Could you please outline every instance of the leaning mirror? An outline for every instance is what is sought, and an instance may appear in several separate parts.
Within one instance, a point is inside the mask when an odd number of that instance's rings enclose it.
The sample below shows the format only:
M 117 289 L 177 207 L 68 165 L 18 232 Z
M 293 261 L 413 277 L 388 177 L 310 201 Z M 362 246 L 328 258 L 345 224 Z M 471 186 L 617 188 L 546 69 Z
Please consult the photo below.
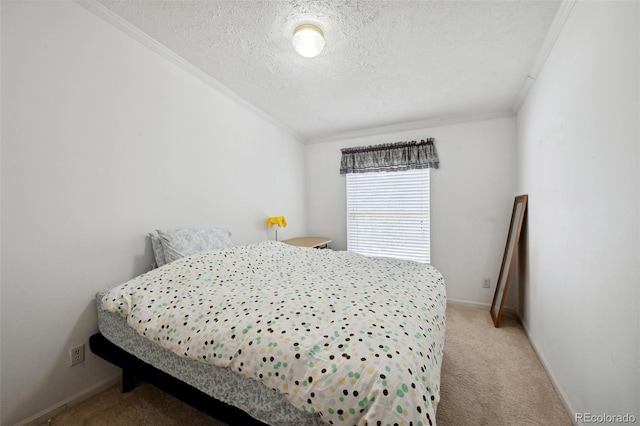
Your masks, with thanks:
M 520 195 L 515 198 L 512 211 L 511 220 L 501 267 L 492 304 L 490 311 L 495 327 L 499 327 L 508 288 L 512 277 L 519 240 L 527 204 L 527 195 Z

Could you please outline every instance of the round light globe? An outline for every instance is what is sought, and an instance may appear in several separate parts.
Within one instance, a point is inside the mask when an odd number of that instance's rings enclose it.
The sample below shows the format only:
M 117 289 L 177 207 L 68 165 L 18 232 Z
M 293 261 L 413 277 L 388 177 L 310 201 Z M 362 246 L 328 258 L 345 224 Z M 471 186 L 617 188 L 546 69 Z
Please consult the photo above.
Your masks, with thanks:
M 304 24 L 297 27 L 294 31 L 292 42 L 295 49 L 301 56 L 308 58 L 317 56 L 323 49 L 325 45 L 324 35 L 321 29 L 314 25 L 308 24 Z

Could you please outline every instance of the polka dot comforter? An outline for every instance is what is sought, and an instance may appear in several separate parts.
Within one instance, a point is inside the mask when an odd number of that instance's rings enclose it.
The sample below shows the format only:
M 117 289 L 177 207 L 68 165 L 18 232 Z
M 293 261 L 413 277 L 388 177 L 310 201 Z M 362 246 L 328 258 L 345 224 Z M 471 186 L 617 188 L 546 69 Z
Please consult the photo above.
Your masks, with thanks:
M 443 277 L 436 269 L 428 265 L 394 259 L 365 257 L 353 253 L 293 247 L 282 243 L 268 242 L 201 253 L 177 260 L 112 289 L 103 297 L 103 309 L 122 317 L 141 335 L 181 356 L 227 368 L 259 381 L 281 393 L 298 409 L 318 414 L 325 423 L 337 425 L 433 425 L 438 402 L 445 324 L 445 294 Z

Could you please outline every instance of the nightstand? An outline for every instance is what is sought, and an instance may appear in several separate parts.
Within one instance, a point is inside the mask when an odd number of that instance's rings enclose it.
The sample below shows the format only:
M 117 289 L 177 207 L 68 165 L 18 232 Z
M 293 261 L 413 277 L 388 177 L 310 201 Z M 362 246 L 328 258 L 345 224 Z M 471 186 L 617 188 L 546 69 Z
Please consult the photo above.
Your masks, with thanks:
M 282 242 L 293 246 L 314 248 L 323 249 L 328 248 L 328 244 L 333 240 L 326 237 L 300 237 L 284 240 Z

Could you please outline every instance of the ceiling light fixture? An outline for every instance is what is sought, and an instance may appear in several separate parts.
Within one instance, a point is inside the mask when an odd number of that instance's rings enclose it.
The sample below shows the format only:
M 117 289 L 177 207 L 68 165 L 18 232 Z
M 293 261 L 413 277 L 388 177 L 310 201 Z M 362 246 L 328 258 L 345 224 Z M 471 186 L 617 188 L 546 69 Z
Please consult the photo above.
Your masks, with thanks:
M 309 58 L 317 56 L 323 49 L 325 45 L 324 34 L 320 28 L 311 24 L 302 24 L 295 28 L 292 41 L 295 50 L 303 57 Z

